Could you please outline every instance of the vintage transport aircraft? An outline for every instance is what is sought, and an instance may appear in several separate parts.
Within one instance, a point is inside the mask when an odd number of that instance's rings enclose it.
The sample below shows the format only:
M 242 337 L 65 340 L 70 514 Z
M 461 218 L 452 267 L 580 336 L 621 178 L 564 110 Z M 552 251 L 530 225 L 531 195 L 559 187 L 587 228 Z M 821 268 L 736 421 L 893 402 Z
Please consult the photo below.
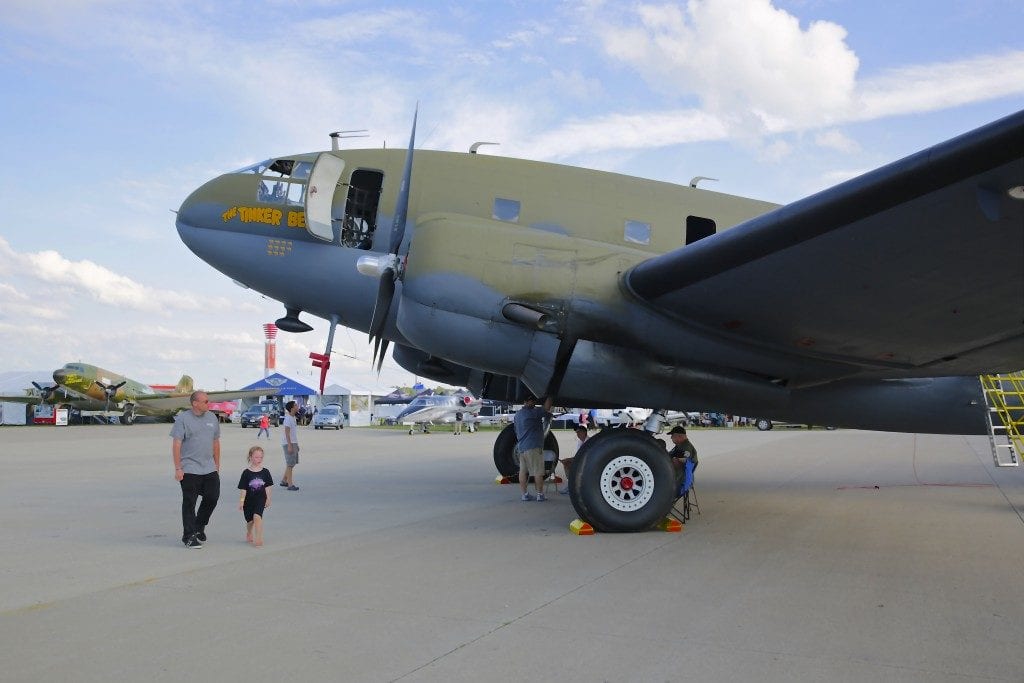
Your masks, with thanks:
M 556 396 L 556 405 L 716 411 L 840 427 L 913 432 L 983 434 L 987 428 L 977 375 L 1024 367 L 1024 110 L 787 206 L 610 173 L 495 156 L 415 150 L 415 117 L 407 150 L 333 150 L 275 158 L 213 179 L 192 193 L 181 206 L 176 221 L 180 237 L 195 254 L 237 282 L 282 302 L 287 312 L 276 324 L 285 331 L 308 331 L 302 311 L 331 321 L 326 354 L 310 354 L 326 370 L 336 324 L 369 332 L 381 359 L 392 342 L 396 362 L 414 374 L 471 389 L 477 396 L 518 402 L 526 391 Z M 648 529 L 665 515 L 677 494 L 662 442 L 639 430 L 606 430 L 580 450 L 569 486 L 575 510 L 598 530 Z M 503 433 L 495 443 L 495 463 L 506 467 L 514 440 Z
M 1 400 L 34 403 L 50 403 L 69 404 L 81 410 L 105 411 L 110 412 L 112 406 L 121 411 L 120 422 L 126 425 L 133 424 L 137 415 L 169 418 L 179 411 L 190 406 L 189 398 L 193 388 L 193 379 L 184 374 L 172 391 L 158 391 L 143 383 L 87 363 L 67 363 L 53 372 L 54 386 L 44 387 L 34 383 L 38 393 L 33 396 L 4 396 Z M 265 394 L 265 390 L 257 391 L 226 390 L 206 392 L 211 399 L 227 400 L 239 398 L 252 398 Z

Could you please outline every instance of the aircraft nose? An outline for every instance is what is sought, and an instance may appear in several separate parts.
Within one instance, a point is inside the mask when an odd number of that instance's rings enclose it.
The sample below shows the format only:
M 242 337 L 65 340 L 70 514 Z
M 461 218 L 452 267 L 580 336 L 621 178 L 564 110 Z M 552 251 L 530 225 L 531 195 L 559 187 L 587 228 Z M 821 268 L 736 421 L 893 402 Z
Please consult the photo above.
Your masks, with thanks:
M 187 242 L 190 230 L 199 228 L 214 229 L 218 227 L 218 223 L 223 224 L 222 215 L 226 210 L 225 201 L 225 193 L 221 189 L 223 182 L 223 175 L 205 183 L 191 193 L 182 203 L 177 212 L 176 224 L 180 235 Z
M 231 219 L 238 210 L 238 188 L 233 186 L 231 174 L 215 178 L 205 183 L 191 193 L 182 203 L 177 213 L 176 228 L 182 242 L 194 253 L 205 261 L 217 267 L 223 255 L 219 251 L 224 242 L 225 231 L 230 232 Z
M 62 368 L 54 371 L 52 376 L 55 383 L 63 385 L 68 377 L 68 372 Z

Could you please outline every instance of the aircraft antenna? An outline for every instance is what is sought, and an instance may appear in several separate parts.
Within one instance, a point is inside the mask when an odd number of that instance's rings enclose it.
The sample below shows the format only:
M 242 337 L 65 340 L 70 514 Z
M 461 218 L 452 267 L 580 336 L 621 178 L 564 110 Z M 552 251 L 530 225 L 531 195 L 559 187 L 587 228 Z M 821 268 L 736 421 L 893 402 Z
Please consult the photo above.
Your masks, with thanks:
M 469 149 L 469 153 L 476 154 L 479 147 L 486 145 L 498 146 L 502 143 L 495 142 L 491 142 L 479 141 L 472 144 Z
M 369 137 L 368 129 L 360 129 L 354 130 L 336 131 L 329 134 L 332 142 L 332 151 L 339 151 L 340 147 L 339 139 L 342 139 L 364 137 Z
M 707 180 L 715 182 L 718 182 L 718 179 L 699 175 L 694 177 L 690 180 L 689 185 L 692 188 L 697 188 L 699 182 L 703 180 Z

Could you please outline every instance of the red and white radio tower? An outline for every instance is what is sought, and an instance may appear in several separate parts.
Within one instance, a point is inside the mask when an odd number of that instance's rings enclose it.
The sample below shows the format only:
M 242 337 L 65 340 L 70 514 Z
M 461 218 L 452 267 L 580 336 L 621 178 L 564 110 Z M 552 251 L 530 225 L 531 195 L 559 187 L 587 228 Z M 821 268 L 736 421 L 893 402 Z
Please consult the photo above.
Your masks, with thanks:
M 263 325 L 265 336 L 265 363 L 264 376 L 266 377 L 274 373 L 276 368 L 276 344 L 277 326 L 271 322 Z

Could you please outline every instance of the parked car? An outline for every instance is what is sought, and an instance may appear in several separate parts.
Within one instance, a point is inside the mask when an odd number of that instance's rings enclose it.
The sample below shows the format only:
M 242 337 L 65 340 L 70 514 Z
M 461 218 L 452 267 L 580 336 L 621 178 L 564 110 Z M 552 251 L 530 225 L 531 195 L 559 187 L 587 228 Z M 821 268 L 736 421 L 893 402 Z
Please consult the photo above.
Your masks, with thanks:
M 328 404 L 319 409 L 313 419 L 313 423 L 314 429 L 320 429 L 331 428 L 338 430 L 344 428 L 344 415 L 339 405 Z
M 249 408 L 243 413 L 240 421 L 241 427 L 259 427 L 261 416 L 267 415 L 272 426 L 278 426 L 280 422 L 278 407 L 272 404 L 258 404 Z

